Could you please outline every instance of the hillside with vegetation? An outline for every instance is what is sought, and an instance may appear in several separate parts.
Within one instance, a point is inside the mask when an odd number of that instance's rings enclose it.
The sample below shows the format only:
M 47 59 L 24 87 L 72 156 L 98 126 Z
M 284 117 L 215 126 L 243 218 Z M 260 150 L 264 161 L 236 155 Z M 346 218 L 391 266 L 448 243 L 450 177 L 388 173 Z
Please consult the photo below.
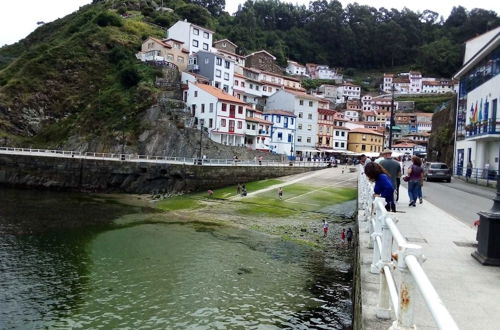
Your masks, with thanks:
M 178 20 L 183 19 L 216 31 L 216 39 L 228 38 L 240 46 L 239 52 L 244 53 L 264 48 L 276 56 L 279 64 L 284 65 L 287 58 L 299 61 L 322 63 L 345 68 L 346 73 L 372 70 L 389 71 L 397 66 L 420 69 L 427 75 L 449 76 L 460 66 L 463 41 L 500 25 L 500 20 L 496 12 L 480 9 L 468 11 L 457 6 L 446 20 L 430 10 L 419 13 L 406 9 L 402 11 L 351 4 L 343 8 L 338 1 L 312 1 L 308 7 L 289 4 L 274 0 L 247 1 L 233 17 L 224 11 L 225 0 L 163 0 L 163 11 L 159 0 L 94 0 L 92 4 L 80 8 L 77 12 L 42 26 L 18 43 L 0 48 L 0 138 L 4 144 L 29 146 L 68 147 L 99 151 L 115 150 L 125 142 L 132 147 L 140 142 L 141 136 L 152 124 L 144 121 L 148 110 L 156 104 L 160 91 L 153 84 L 160 71 L 137 61 L 134 55 L 148 36 L 163 37 L 166 29 Z M 376 85 L 376 80 L 370 77 L 368 91 Z

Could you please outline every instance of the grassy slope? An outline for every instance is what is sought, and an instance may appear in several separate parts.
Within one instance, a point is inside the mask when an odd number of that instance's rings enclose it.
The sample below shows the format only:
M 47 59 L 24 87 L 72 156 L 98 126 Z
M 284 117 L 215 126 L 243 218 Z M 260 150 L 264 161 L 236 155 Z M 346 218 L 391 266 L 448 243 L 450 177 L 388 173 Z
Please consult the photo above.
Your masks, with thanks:
M 154 91 L 153 83 L 156 71 L 135 62 L 134 53 L 139 49 L 143 37 L 150 35 L 162 36 L 163 31 L 136 20 L 125 20 L 115 16 L 121 26 L 101 26 L 96 23 L 98 15 L 104 12 L 110 13 L 102 5 L 84 6 L 76 13 L 41 27 L 20 43 L 5 47 L 0 49 L 0 135 L 11 137 L 28 136 L 26 143 L 38 145 L 48 145 L 60 142 L 72 133 L 113 135 L 124 130 L 132 134 L 138 129 L 135 117 L 152 103 Z M 36 127 L 27 126 L 23 112 L 27 107 L 37 112 L 43 112 L 40 117 L 45 117 L 42 130 L 38 131 Z M 121 82 L 122 73 L 124 69 L 132 70 L 139 75 L 140 82 L 133 86 L 125 86 Z M 127 115 L 127 123 L 123 123 L 123 115 Z

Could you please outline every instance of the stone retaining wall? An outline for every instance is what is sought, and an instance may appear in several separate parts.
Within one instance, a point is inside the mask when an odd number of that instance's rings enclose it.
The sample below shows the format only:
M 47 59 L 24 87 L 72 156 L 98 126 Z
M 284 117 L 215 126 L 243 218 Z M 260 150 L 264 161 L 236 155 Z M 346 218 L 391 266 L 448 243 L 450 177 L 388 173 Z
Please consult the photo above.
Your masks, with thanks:
M 213 189 L 235 184 L 301 173 L 314 170 L 320 168 L 298 167 L 238 166 L 200 166 L 169 164 L 121 162 L 115 161 L 43 157 L 19 155 L 0 155 L 0 184 L 23 187 L 44 188 L 59 190 L 106 192 L 146 193 L 159 192 L 186 192 Z

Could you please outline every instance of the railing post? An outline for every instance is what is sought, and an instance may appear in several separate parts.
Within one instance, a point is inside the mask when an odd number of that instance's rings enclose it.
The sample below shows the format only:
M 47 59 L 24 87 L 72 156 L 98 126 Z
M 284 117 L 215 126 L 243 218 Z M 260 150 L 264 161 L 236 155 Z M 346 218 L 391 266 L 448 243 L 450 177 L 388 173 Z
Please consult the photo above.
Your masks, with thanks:
M 380 263 L 380 273 L 379 300 L 376 313 L 377 317 L 381 319 L 391 319 L 391 305 L 389 287 L 386 277 L 384 273 L 384 266 L 391 266 L 392 242 L 392 234 L 389 227 L 386 222 L 386 220 L 388 217 L 386 213 L 382 220 L 382 247 L 381 251 L 382 251 Z
M 400 273 L 399 304 L 398 318 L 393 324 L 390 329 L 393 330 L 407 330 L 415 328 L 414 319 L 414 309 L 416 297 L 416 284 L 414 278 L 410 272 L 405 260 L 407 256 L 412 255 L 420 259 L 422 255 L 420 246 L 413 244 L 406 244 L 400 247 L 400 252 L 398 256 L 398 269 Z
M 381 268 L 380 267 L 380 262 L 381 258 L 380 249 L 383 247 L 379 245 L 377 241 L 377 237 L 382 237 L 382 222 L 385 215 L 385 210 L 380 210 L 379 208 L 375 208 L 375 214 L 372 221 L 374 223 L 373 227 L 373 231 L 370 236 L 372 237 L 373 245 L 373 257 L 371 266 L 370 271 L 371 273 L 376 274 L 380 273 Z M 385 203 L 382 198 L 376 197 L 373 203 L 381 203 L 379 202 Z

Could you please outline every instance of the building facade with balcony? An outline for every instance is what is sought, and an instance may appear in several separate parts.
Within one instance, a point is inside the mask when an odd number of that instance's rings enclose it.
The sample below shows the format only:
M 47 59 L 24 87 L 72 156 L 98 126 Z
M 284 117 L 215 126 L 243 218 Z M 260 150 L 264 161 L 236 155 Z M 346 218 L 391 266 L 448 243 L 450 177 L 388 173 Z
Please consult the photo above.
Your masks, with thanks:
M 226 145 L 237 146 L 245 146 L 246 114 L 247 104 L 233 96 L 226 93 L 224 91 L 209 85 L 188 82 L 187 103 L 192 115 L 195 119 L 195 124 L 200 130 L 202 126 L 207 129 L 211 140 Z
M 466 47 L 463 65 L 453 78 L 459 80 L 459 88 L 456 117 L 456 123 L 454 165 L 456 175 L 463 175 L 468 162 L 472 162 L 474 168 L 493 170 L 499 170 L 500 128 L 500 115 L 498 107 L 500 95 L 500 27 L 499 27 L 466 42 Z
M 141 51 L 135 56 L 142 61 L 151 61 L 158 62 L 165 61 L 176 65 L 181 72 L 186 70 L 187 68 L 189 56 L 189 51 L 184 48 L 184 42 L 171 39 L 160 40 L 149 36 L 143 43 L 141 47 Z
M 271 134 L 273 123 L 274 122 L 266 120 L 262 112 L 262 111 L 251 108 L 246 108 L 246 119 L 245 142 L 247 148 L 254 150 L 271 151 Z
M 318 133 L 318 114 L 319 102 L 324 100 L 305 93 L 286 90 L 281 90 L 267 98 L 266 110 L 285 110 L 293 113 L 296 117 L 295 152 L 297 156 L 309 158 L 318 152 L 316 148 Z
M 227 93 L 233 95 L 234 73 L 234 61 L 214 53 L 204 51 L 200 51 L 190 56 L 189 63 L 189 70 L 208 78 L 212 86 L 223 90 Z
M 291 160 L 295 154 L 295 139 L 296 117 L 291 111 L 280 110 L 276 110 L 268 110 L 264 111 L 264 119 L 272 123 L 271 130 L 271 134 L 270 149 L 272 153 L 287 155 Z

